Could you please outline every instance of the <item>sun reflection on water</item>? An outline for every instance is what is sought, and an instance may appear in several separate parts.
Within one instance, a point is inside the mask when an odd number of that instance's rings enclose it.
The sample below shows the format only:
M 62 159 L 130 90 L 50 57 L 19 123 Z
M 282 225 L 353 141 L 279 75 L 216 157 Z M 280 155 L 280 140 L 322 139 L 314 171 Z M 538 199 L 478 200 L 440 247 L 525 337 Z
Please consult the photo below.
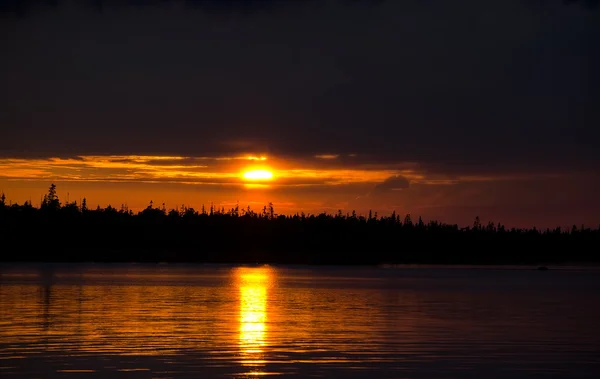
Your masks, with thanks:
M 244 286 L 240 288 L 241 294 L 240 338 L 242 349 L 245 353 L 258 353 L 262 352 L 262 346 L 264 346 L 265 334 L 266 304 L 266 288 L 259 287 Z
M 264 355 L 267 338 L 267 290 L 272 277 L 271 269 L 262 267 L 260 268 L 241 268 L 237 269 L 236 276 L 239 286 L 240 305 L 239 326 L 239 347 L 243 366 L 251 366 L 257 368 L 265 364 Z

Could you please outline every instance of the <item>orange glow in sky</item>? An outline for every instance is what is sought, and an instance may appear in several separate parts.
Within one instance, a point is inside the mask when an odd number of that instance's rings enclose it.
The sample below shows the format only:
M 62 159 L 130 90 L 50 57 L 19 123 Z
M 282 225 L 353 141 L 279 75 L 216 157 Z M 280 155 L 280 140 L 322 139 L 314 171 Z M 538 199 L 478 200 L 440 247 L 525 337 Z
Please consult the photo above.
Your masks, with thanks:
M 471 223 L 474 213 L 491 220 L 501 219 L 511 223 L 520 220 L 522 212 L 516 207 L 513 214 L 505 215 L 505 205 L 517 200 L 524 204 L 538 204 L 541 200 L 535 183 L 542 182 L 561 189 L 552 202 L 568 190 L 572 199 L 587 183 L 583 179 L 577 182 L 575 176 L 548 177 L 536 173 L 483 175 L 479 174 L 458 175 L 432 171 L 415 162 L 376 164 L 354 155 L 323 154 L 305 157 L 267 156 L 254 154 L 223 156 L 172 156 L 116 155 L 30 158 L 0 157 L 0 193 L 5 193 L 8 205 L 27 201 L 38 207 L 51 182 L 56 183 L 61 204 L 76 201 L 79 205 L 85 197 L 90 207 L 102 206 L 125 207 L 134 212 L 144 210 L 152 200 L 154 204 L 166 204 L 167 208 L 193 207 L 197 210 L 214 203 L 219 209 L 237 207 L 259 209 L 272 202 L 278 214 L 333 212 L 340 210 L 365 214 L 372 210 L 384 215 L 395 211 L 399 214 L 410 213 L 449 222 Z M 553 228 L 569 218 L 560 216 L 548 221 L 541 212 L 539 218 L 522 225 L 529 228 L 533 223 Z M 597 218 L 592 214 L 586 219 L 573 210 L 573 222 L 597 223 Z M 497 205 L 500 198 L 507 204 Z
M 183 204 L 199 209 L 204 205 L 212 203 L 225 208 L 236 206 L 259 208 L 270 202 L 276 204 L 278 212 L 291 213 L 300 211 L 317 212 L 349 207 L 348 200 L 364 196 L 378 184 L 395 175 L 402 175 L 414 181 L 423 179 L 423 173 L 409 165 L 398 168 L 365 166 L 355 163 L 345 163 L 338 160 L 310 157 L 302 159 L 254 154 L 205 157 L 122 155 L 27 158 L 0 158 L 0 192 L 5 192 L 9 201 L 21 203 L 28 200 L 38 207 L 51 182 L 56 183 L 61 203 L 86 200 L 92 206 L 124 206 L 135 212 L 145 209 L 151 200 L 155 203 L 178 208 Z

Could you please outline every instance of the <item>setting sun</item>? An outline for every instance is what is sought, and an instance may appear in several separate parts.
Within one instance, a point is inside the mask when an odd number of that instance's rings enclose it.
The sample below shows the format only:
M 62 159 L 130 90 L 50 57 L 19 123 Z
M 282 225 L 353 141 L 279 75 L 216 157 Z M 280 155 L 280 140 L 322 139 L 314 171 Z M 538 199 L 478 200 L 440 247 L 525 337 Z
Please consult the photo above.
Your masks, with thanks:
M 273 176 L 272 172 L 265 170 L 251 170 L 253 171 L 248 171 L 243 174 L 244 179 L 251 180 L 269 180 L 273 178 Z

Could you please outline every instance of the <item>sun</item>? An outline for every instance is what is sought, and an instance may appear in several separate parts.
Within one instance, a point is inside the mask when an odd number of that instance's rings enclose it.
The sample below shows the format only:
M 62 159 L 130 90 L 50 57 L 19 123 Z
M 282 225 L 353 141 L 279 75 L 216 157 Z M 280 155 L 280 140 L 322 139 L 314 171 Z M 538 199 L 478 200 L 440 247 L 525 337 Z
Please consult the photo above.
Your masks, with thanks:
M 252 170 L 244 173 L 243 176 L 244 179 L 254 181 L 261 181 L 270 180 L 274 177 L 273 176 L 272 172 L 267 170 Z

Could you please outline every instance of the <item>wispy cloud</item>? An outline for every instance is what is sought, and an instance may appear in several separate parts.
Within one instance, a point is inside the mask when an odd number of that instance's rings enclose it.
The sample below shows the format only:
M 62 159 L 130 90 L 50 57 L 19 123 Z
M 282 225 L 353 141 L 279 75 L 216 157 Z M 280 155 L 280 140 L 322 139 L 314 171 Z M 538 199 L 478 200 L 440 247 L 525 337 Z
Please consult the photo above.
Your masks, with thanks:
M 336 159 L 340 156 L 336 154 L 318 154 L 320 155 L 315 155 L 315 158 L 322 159 Z
M 45 180 L 95 182 L 131 182 L 172 183 L 206 185 L 212 184 L 227 185 L 236 185 L 249 184 L 243 178 L 243 173 L 250 170 L 265 169 L 272 173 L 274 179 L 268 182 L 270 187 L 293 186 L 331 186 L 364 183 L 376 184 L 389 182 L 390 178 L 401 177 L 414 182 L 443 183 L 447 178 L 428 177 L 426 173 L 410 168 L 401 169 L 402 165 L 393 165 L 389 167 L 357 164 L 351 167 L 340 167 L 333 157 L 338 157 L 332 154 L 325 158 L 319 157 L 297 161 L 282 158 L 250 155 L 205 157 L 155 156 L 131 155 L 62 157 L 29 159 L 23 158 L 0 158 L 0 178 L 12 180 Z M 332 165 L 327 166 L 317 161 L 332 161 Z

